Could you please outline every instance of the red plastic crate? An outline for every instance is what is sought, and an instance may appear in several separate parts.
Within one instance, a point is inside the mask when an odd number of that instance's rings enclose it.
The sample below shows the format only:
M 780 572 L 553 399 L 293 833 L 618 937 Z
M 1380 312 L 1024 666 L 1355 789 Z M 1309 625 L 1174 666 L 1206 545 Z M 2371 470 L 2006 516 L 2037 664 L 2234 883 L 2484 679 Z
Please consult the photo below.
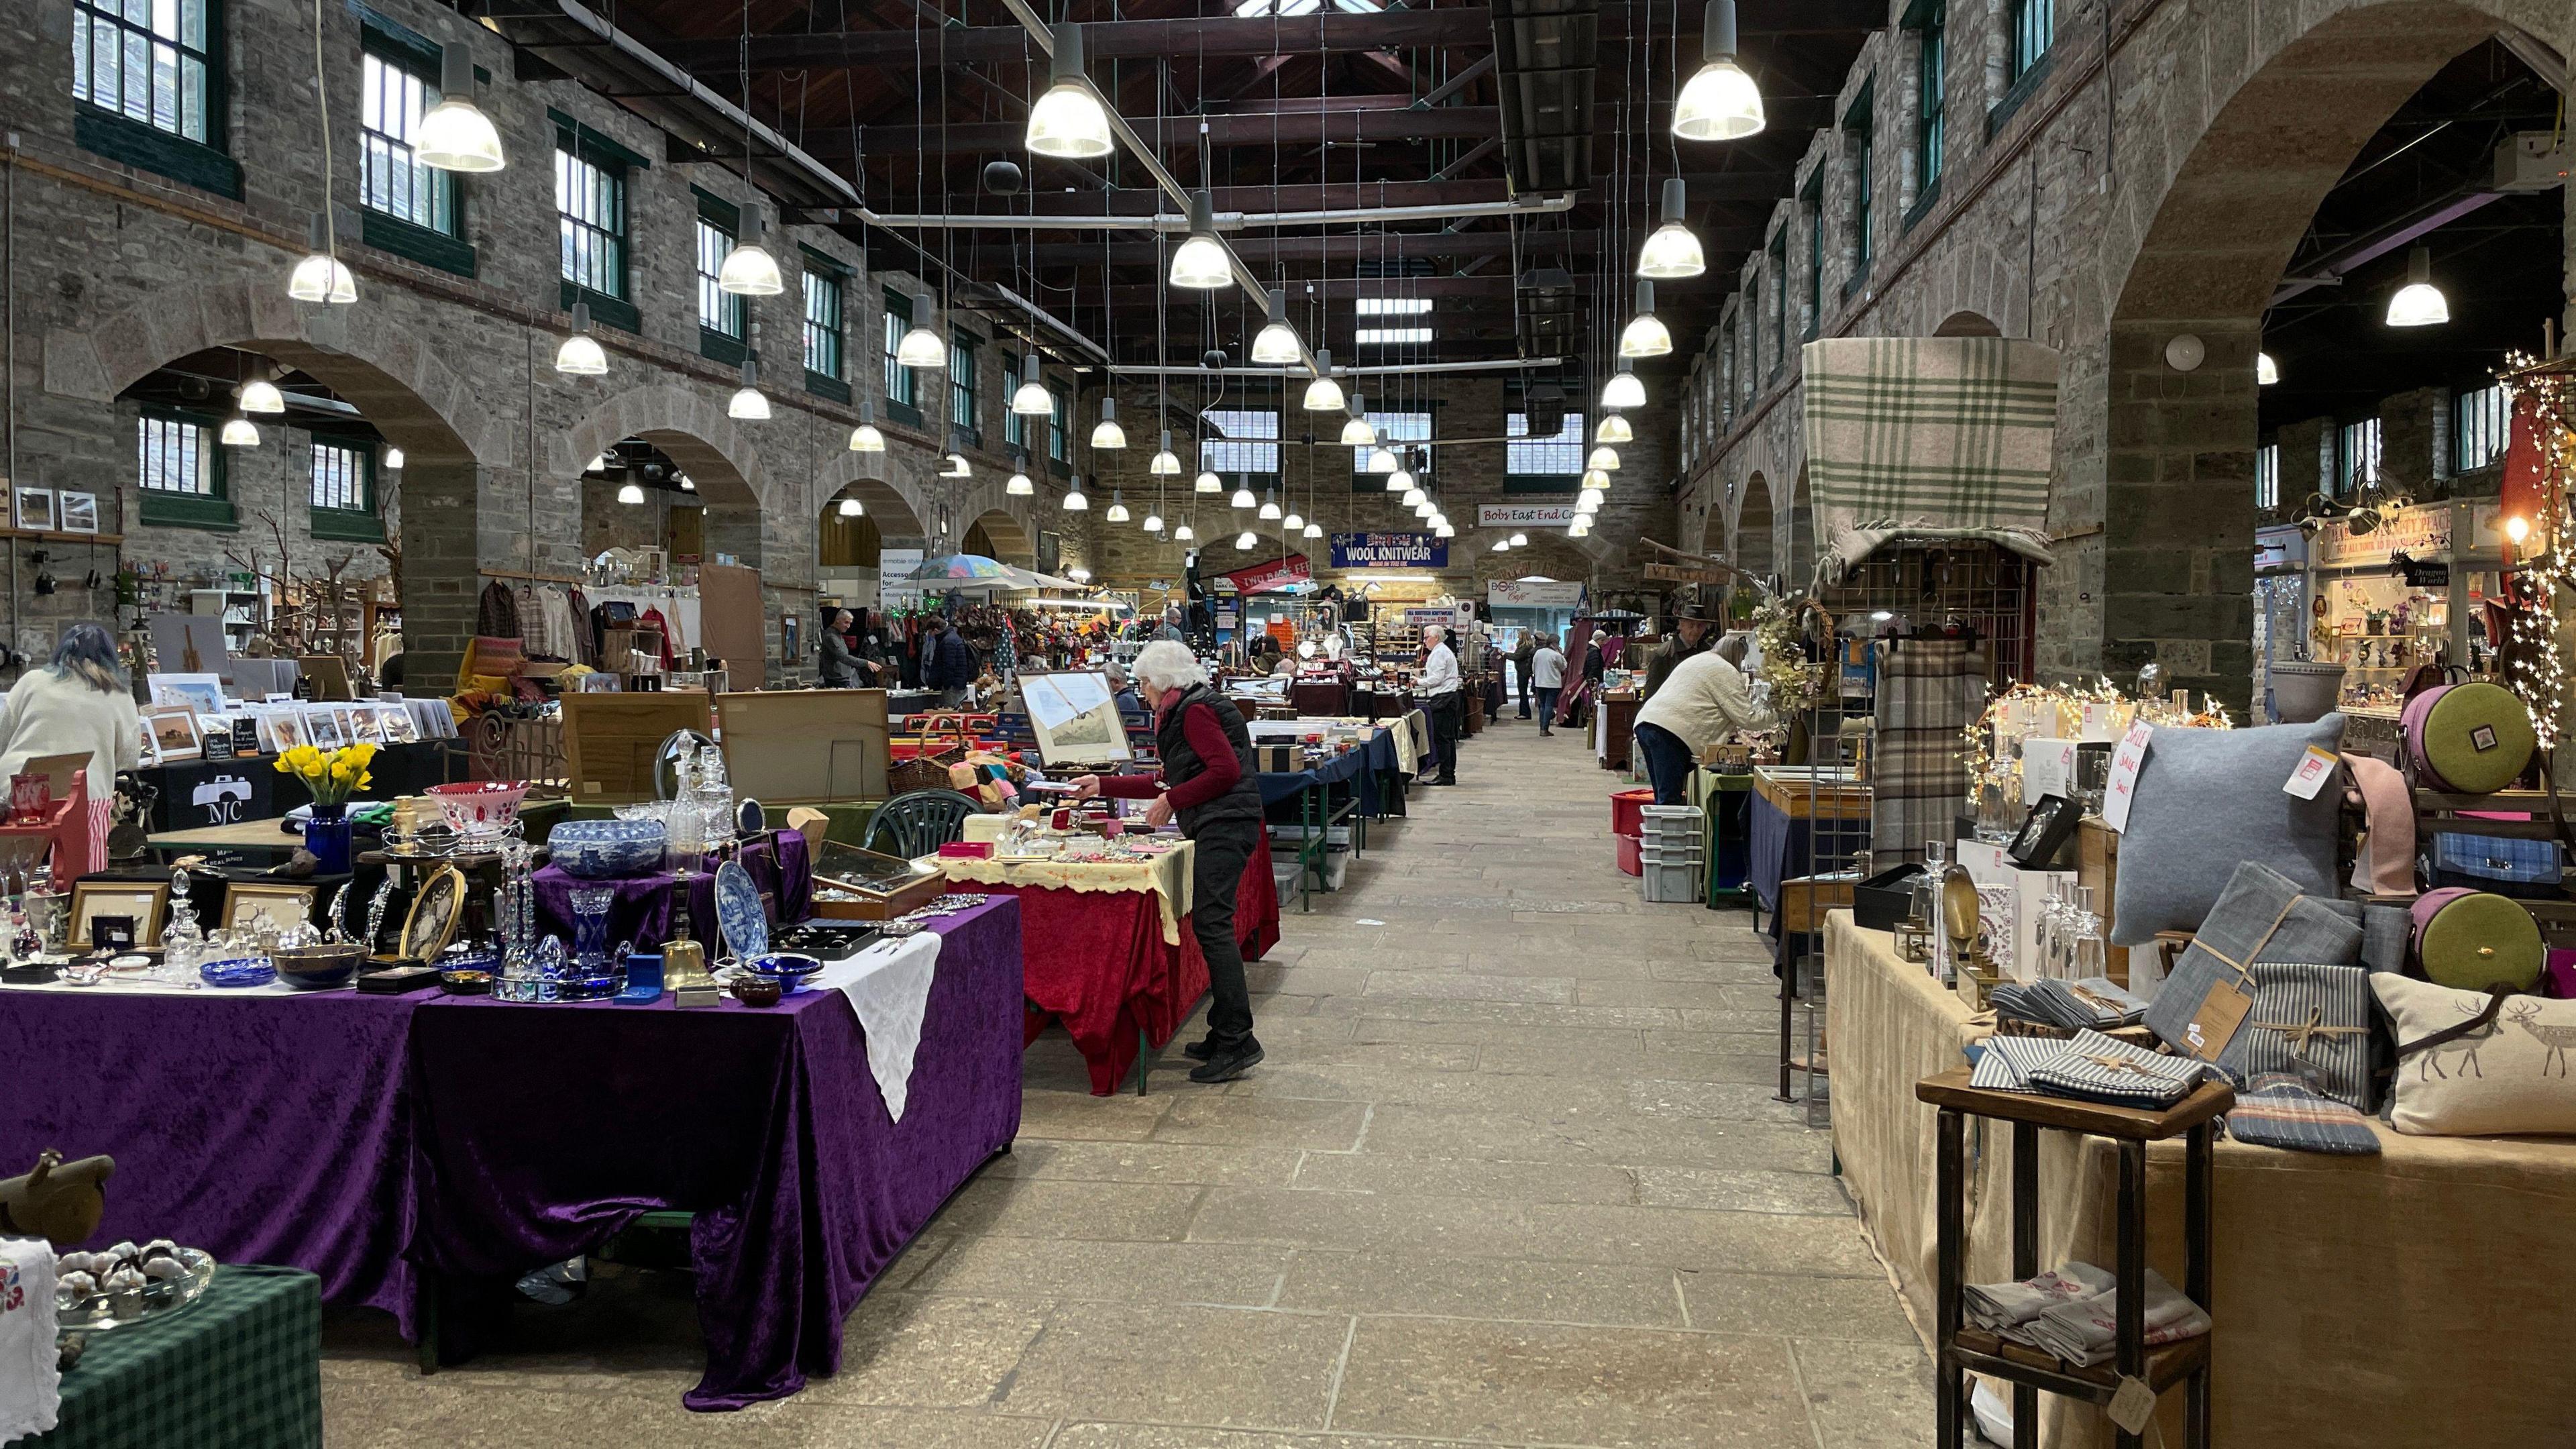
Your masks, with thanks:
M 1622 833 L 1615 836 L 1618 868 L 1624 873 L 1633 876 L 1643 876 L 1640 835 Z
M 1654 792 L 1649 787 L 1615 792 L 1610 796 L 1612 829 L 1614 834 L 1634 837 L 1642 835 L 1642 807 L 1654 803 Z

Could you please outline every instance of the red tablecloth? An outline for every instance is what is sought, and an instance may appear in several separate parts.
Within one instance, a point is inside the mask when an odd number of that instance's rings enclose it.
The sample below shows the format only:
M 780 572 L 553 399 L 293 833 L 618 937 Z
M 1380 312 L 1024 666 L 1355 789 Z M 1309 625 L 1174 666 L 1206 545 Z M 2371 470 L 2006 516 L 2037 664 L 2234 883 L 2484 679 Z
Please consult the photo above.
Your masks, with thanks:
M 1018 895 L 1021 900 L 1025 993 L 1030 1004 L 1025 1035 L 1032 1042 L 1049 1020 L 1061 1020 L 1088 1064 L 1095 1095 L 1111 1095 L 1136 1063 L 1140 1031 L 1158 1047 L 1169 1041 L 1209 987 L 1206 961 L 1185 919 L 1177 946 L 1163 941 L 1159 900 L 1151 891 L 1086 892 L 977 883 L 959 889 Z M 1265 838 L 1261 850 L 1248 862 L 1238 891 L 1237 922 L 1246 961 L 1257 959 L 1280 940 L 1279 902 Z

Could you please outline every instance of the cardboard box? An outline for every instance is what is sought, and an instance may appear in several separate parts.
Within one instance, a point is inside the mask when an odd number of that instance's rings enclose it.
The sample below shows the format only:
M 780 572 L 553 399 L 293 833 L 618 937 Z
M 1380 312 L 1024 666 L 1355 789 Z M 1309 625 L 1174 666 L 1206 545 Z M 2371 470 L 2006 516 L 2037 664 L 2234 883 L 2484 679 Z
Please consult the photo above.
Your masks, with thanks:
M 2038 913 L 2053 883 L 2074 880 L 2075 872 L 2020 869 L 2000 845 L 1964 839 L 1957 844 L 1957 859 L 1968 871 L 1986 904 L 1983 914 L 1988 931 L 1999 941 L 2010 939 L 2011 949 L 2006 976 L 2025 982 L 2036 979 Z
M 2028 808 L 2047 795 L 2070 796 L 2075 777 L 2078 740 L 2059 738 L 2029 737 L 2022 740 L 2022 804 Z
M 716 696 L 729 778 L 737 794 L 774 804 L 886 799 L 891 732 L 885 691 L 869 689 L 822 690 L 729 692 Z
M 1292 743 L 1266 743 L 1254 745 L 1256 770 L 1267 773 L 1292 773 L 1305 769 L 1302 746 Z

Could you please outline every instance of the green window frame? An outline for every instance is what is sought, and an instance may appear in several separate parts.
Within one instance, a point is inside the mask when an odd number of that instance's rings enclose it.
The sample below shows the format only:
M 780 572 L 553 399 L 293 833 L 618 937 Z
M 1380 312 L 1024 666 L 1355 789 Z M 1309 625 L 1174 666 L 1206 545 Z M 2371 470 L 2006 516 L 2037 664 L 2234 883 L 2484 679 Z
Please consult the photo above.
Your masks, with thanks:
M 972 445 L 980 447 L 980 392 L 977 362 L 981 339 L 961 329 L 951 332 L 949 370 L 949 421 L 953 431 L 963 434 Z
M 837 382 L 842 380 L 843 351 L 842 286 L 840 278 L 809 268 L 802 273 L 804 366 L 809 375 Z
M 1875 208 L 1874 81 L 1865 85 L 1844 117 L 1842 127 L 1853 148 L 1853 174 L 1852 217 L 1855 266 L 1844 287 L 1846 297 L 1864 286 L 1875 259 Z
M 1787 271 L 1787 228 L 1785 224 L 1773 233 L 1768 249 L 1769 267 L 1774 302 L 1773 321 L 1773 362 L 1772 373 L 1775 377 L 1784 369 L 1788 353 L 1789 319 L 1791 305 Z
M 71 46 L 75 141 L 85 150 L 237 200 L 242 195 L 240 166 L 225 152 L 226 82 L 222 58 L 225 53 L 222 0 L 73 0 Z
M 2008 0 L 2007 83 L 2015 86 L 2038 69 L 2047 56 L 2053 43 L 2054 0 Z
M 380 542 L 385 538 L 377 501 L 375 444 L 370 440 L 313 435 L 308 450 L 308 499 L 310 531 L 316 539 Z
M 1920 8 L 1917 30 L 1918 99 L 1914 137 L 1918 179 L 1916 209 L 1921 208 L 1937 195 L 1944 170 L 1946 138 L 1946 0 L 1930 0 Z
M 1053 463 L 1069 465 L 1071 458 L 1070 421 L 1070 396 L 1059 384 L 1047 383 L 1046 390 L 1050 399 L 1048 456 Z
M 722 290 L 720 279 L 723 263 L 735 245 L 740 229 L 740 212 L 732 203 L 693 187 L 696 214 L 693 225 L 696 307 L 701 355 L 728 366 L 739 365 L 747 355 L 747 310 L 745 297 Z
M 1003 441 L 1006 450 L 1015 450 L 1024 457 L 1029 453 L 1026 417 L 1009 406 L 1011 394 L 1023 364 L 1019 356 L 1006 350 L 999 353 L 1003 391 Z
M 1826 231 L 1822 191 L 1823 172 L 1820 166 L 1812 176 L 1802 199 L 1809 245 L 1806 260 L 1806 300 L 1807 316 L 1803 334 L 1805 339 L 1812 340 L 1820 335 L 1823 311 L 1824 291 L 1822 282 L 1826 257 L 1824 241 Z
M 916 380 L 913 369 L 899 365 L 896 356 L 900 340 L 913 323 L 910 299 L 888 289 L 884 294 L 883 359 L 884 386 L 889 404 L 904 408 L 918 425 Z
M 595 321 L 640 332 L 640 312 L 629 299 L 627 182 L 629 166 L 583 130 L 559 129 L 554 178 L 559 233 L 561 302 L 567 308 L 577 301 L 589 303 Z
M 228 493 L 228 456 L 218 440 L 220 420 L 210 415 L 157 407 L 142 408 L 137 421 L 137 457 L 138 521 L 144 525 L 234 529 L 238 522 Z
M 402 42 L 369 26 L 362 33 L 360 108 L 361 177 L 360 203 L 366 209 L 451 238 L 460 235 L 453 175 L 419 162 L 412 147 L 423 114 L 440 100 L 435 67 Z
M 1505 467 L 1502 490 L 1506 494 L 1555 494 L 1577 492 L 1587 451 L 1587 418 L 1583 409 L 1571 405 L 1565 409 L 1560 430 L 1553 436 L 1531 438 L 1528 433 L 1529 417 L 1521 398 L 1515 395 L 1508 398 L 1510 410 L 1506 414 Z

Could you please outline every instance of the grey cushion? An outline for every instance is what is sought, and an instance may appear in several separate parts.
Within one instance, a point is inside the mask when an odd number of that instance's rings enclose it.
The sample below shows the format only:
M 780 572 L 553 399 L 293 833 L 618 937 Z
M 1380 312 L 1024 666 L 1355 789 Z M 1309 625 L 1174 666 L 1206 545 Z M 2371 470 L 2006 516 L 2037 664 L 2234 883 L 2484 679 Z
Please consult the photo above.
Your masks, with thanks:
M 2302 892 L 2334 897 L 2335 825 L 2341 792 L 2331 783 L 2312 800 L 2301 800 L 2282 789 L 2308 746 L 2339 749 L 2345 718 L 2334 712 L 2314 722 L 2234 730 L 2167 728 L 2155 730 L 2138 777 L 2120 849 L 2113 942 L 2127 947 L 2148 944 L 2159 930 L 2194 931 L 2219 898 L 2240 862 L 2259 861 L 2278 871 Z

